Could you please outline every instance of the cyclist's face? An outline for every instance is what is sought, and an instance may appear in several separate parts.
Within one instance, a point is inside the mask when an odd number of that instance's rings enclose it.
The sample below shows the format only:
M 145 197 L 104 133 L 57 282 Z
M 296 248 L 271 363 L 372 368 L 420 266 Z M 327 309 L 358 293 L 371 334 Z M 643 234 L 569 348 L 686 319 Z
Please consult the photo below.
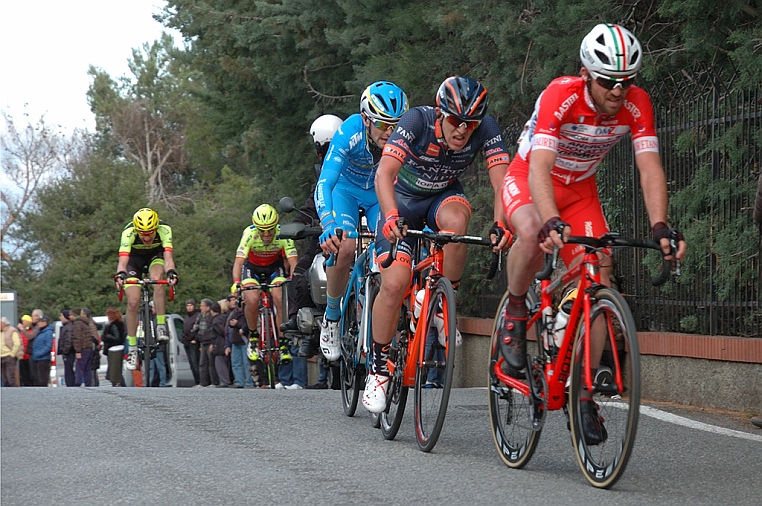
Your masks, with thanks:
M 273 240 L 275 236 L 275 228 L 266 230 L 260 229 L 258 227 L 258 230 L 259 234 L 262 239 L 262 240 L 265 245 L 269 245 Z
M 600 113 L 608 115 L 613 115 L 617 114 L 623 105 L 630 89 L 617 86 L 612 89 L 608 89 L 599 84 L 596 80 L 592 78 L 583 66 L 580 74 L 588 80 L 591 97 Z
M 145 245 L 149 245 L 153 242 L 156 235 L 156 230 L 152 230 L 154 231 L 141 232 L 137 232 L 141 240 Z
M 439 111 L 438 115 L 438 119 L 440 123 L 443 137 L 448 147 L 452 150 L 459 151 L 465 148 L 471 137 L 475 129 L 468 130 L 465 123 L 461 122 L 458 126 L 454 126 L 452 122 L 446 120 L 443 114 Z
M 376 124 L 376 123 L 363 115 L 363 121 L 368 130 L 369 139 L 376 144 L 381 150 L 383 148 L 396 127 L 396 124 L 387 124 L 381 123 L 381 129 Z

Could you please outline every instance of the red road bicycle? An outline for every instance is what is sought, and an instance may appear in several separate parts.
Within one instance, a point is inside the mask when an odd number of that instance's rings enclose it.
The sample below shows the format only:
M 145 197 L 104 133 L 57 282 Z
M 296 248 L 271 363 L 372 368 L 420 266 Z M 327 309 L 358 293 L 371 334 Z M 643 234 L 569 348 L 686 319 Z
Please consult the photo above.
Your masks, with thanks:
M 528 346 L 533 334 L 537 344 L 536 352 L 528 352 L 525 379 L 516 379 L 508 374 L 499 346 L 497 331 L 505 325 L 505 313 L 508 299 L 506 291 L 496 315 L 492 337 L 489 374 L 489 408 L 492 433 L 497 450 L 505 464 L 513 468 L 522 468 L 528 463 L 537 447 L 547 412 L 562 409 L 567 413 L 572 442 L 580 468 L 588 481 L 595 487 L 609 488 L 622 476 L 632 451 L 637 430 L 640 398 L 640 364 L 636 326 L 628 305 L 620 293 L 601 284 L 598 253 L 618 247 L 651 248 L 663 253 L 655 241 L 622 238 L 613 232 L 597 238 L 571 236 L 565 243 L 583 245 L 585 249 L 582 261 L 551 283 L 550 279 L 558 253 L 546 256 L 545 269 L 535 276 L 541 281 L 540 300 L 532 289 L 528 292 L 529 319 L 527 326 Z M 551 294 L 576 279 L 577 291 L 562 340 L 557 345 L 553 336 L 556 318 Z M 591 394 L 600 414 L 602 427 L 595 440 L 587 441 L 583 432 L 582 417 L 590 414 L 590 404 L 580 395 L 583 389 Z M 606 333 L 606 342 L 601 364 L 595 377 L 590 367 L 591 333 L 593 326 Z M 664 284 L 670 276 L 671 262 L 664 259 L 661 275 L 651 280 L 654 285 Z M 677 237 L 674 232 L 670 239 L 672 256 L 675 251 Z
M 444 230 L 437 233 L 430 230 L 407 230 L 407 235 L 418 239 L 412 259 L 413 278 L 401 306 L 397 329 L 391 343 L 388 362 L 390 378 L 387 394 L 387 408 L 381 415 L 381 429 L 385 439 L 394 439 L 398 431 L 403 417 L 409 389 L 414 387 L 415 397 L 415 429 L 418 446 L 424 452 L 432 451 L 438 440 L 444 423 L 454 373 L 456 338 L 456 318 L 455 295 L 451 283 L 442 273 L 444 258 L 443 245 L 450 243 L 460 243 L 493 246 L 489 238 L 453 234 Z M 413 315 L 418 290 L 425 290 L 418 318 Z M 395 258 L 397 247 L 396 241 L 382 267 L 388 267 Z M 431 244 L 427 257 L 423 252 L 426 243 Z M 410 320 L 414 321 L 415 331 L 410 335 Z M 493 261 L 490 278 L 497 268 L 497 262 Z

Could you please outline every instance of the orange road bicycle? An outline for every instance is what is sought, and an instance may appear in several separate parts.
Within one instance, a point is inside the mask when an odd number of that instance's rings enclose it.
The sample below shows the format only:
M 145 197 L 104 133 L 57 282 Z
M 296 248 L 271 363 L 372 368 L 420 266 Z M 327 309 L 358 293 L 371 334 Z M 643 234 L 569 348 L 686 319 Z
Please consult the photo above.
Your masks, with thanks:
M 663 254 L 656 241 L 621 238 L 617 233 L 608 233 L 598 238 L 571 236 L 565 243 L 584 245 L 583 260 L 551 282 L 550 276 L 556 265 L 558 250 L 547 256 L 544 270 L 536 275 L 540 281 L 540 301 L 532 288 L 528 293 L 529 319 L 527 325 L 528 347 L 533 334 L 537 346 L 534 352 L 529 351 L 523 380 L 510 376 L 498 342 L 498 330 L 504 328 L 508 298 L 507 290 L 496 314 L 492 337 L 489 373 L 489 405 L 491 429 L 497 450 L 505 464 L 513 468 L 522 468 L 528 463 L 537 447 L 547 411 L 563 409 L 567 415 L 572 442 L 580 468 L 589 483 L 598 488 L 609 488 L 622 476 L 632 451 L 637 430 L 640 398 L 640 364 L 636 326 L 629 307 L 620 293 L 601 284 L 599 253 L 610 259 L 612 248 L 622 247 L 655 249 Z M 576 279 L 576 297 L 568 310 L 568 322 L 561 337 L 557 328 L 558 317 L 552 301 L 552 294 Z M 604 352 L 596 375 L 590 366 L 591 332 L 594 326 L 606 334 Z M 601 414 L 592 436 L 583 433 L 583 416 L 591 417 L 590 396 Z M 665 283 L 670 275 L 671 261 L 663 260 L 662 273 L 651 281 L 655 286 Z M 672 256 L 675 252 L 677 237 L 674 230 L 670 238 Z
M 443 246 L 449 243 L 460 243 L 493 246 L 489 238 L 455 234 L 444 231 L 436 233 L 430 230 L 407 230 L 407 236 L 417 238 L 412 260 L 413 277 L 402 303 L 397 329 L 390 346 L 388 362 L 390 378 L 387 394 L 387 408 L 381 415 L 381 427 L 384 438 L 391 440 L 395 438 L 403 417 L 409 389 L 414 388 L 415 412 L 415 430 L 418 446 L 424 452 L 430 452 L 438 441 L 444 422 L 452 384 L 455 360 L 456 336 L 456 318 L 455 295 L 451 283 L 442 273 L 444 258 Z M 382 267 L 389 267 L 395 258 L 397 247 L 396 241 Z M 416 317 L 414 308 L 419 290 L 424 290 L 424 295 L 420 306 L 420 314 Z M 490 271 L 493 276 L 498 264 L 494 261 Z M 430 245 L 427 257 L 425 253 L 426 244 Z M 411 320 L 415 329 L 411 334 Z M 494 255 L 493 260 L 497 260 L 500 256 Z

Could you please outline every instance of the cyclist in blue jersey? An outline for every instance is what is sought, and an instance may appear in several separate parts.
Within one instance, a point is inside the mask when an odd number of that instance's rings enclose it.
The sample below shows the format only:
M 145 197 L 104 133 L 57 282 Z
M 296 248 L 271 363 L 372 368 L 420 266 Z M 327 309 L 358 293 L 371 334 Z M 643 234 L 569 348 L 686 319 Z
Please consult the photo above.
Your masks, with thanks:
M 363 403 L 369 411 L 379 413 L 385 409 L 388 378 L 387 357 L 391 340 L 397 325 L 400 305 L 411 279 L 411 259 L 413 242 L 397 226 L 401 217 L 412 229 L 422 229 L 425 224 L 435 231 L 446 230 L 459 234 L 466 234 L 471 214 L 471 207 L 458 178 L 473 161 L 478 152 L 483 149 L 491 185 L 495 193 L 493 234 L 505 229 L 499 190 L 509 162 L 509 157 L 497 121 L 486 113 L 488 105 L 487 91 L 482 84 L 470 78 L 454 76 L 448 78 L 440 85 L 436 98 L 436 107 L 424 106 L 411 109 L 401 120 L 385 146 L 376 176 L 375 188 L 383 215 L 376 228 L 376 247 L 379 263 L 387 257 L 392 241 L 399 239 L 396 260 L 382 272 L 381 290 L 373 306 L 373 334 L 371 370 L 367 377 Z M 458 286 L 466 259 L 466 244 L 449 244 L 445 246 L 444 275 L 451 280 L 454 288 Z M 505 234 L 495 248 L 507 249 L 509 234 Z
M 347 231 L 358 229 L 359 209 L 364 210 L 369 228 L 373 229 L 377 221 L 379 208 L 374 186 L 376 170 L 383 149 L 392 131 L 408 108 L 407 98 L 403 90 L 391 82 L 379 81 L 368 86 L 361 95 L 360 112 L 347 118 L 333 137 L 324 161 L 322 170 L 315 192 L 315 200 L 323 231 L 319 239 L 323 252 L 336 254 L 335 265 L 326 269 L 327 279 L 327 307 L 321 326 L 320 349 L 327 361 L 336 361 L 340 355 L 339 337 L 340 301 L 346 287 L 355 249 L 355 240 L 338 239 L 336 229 Z

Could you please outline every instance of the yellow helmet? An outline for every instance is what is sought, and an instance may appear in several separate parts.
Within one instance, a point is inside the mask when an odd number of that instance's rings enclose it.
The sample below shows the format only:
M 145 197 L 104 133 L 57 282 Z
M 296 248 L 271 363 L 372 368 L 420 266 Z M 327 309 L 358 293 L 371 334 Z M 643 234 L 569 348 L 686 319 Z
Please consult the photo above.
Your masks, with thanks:
M 149 208 L 142 208 L 135 213 L 133 217 L 133 224 L 136 230 L 140 232 L 146 232 L 156 230 L 159 224 L 159 218 L 156 212 Z
M 279 218 L 276 210 L 270 204 L 263 204 L 256 208 L 252 215 L 252 222 L 258 229 L 265 230 L 273 229 L 278 223 Z

